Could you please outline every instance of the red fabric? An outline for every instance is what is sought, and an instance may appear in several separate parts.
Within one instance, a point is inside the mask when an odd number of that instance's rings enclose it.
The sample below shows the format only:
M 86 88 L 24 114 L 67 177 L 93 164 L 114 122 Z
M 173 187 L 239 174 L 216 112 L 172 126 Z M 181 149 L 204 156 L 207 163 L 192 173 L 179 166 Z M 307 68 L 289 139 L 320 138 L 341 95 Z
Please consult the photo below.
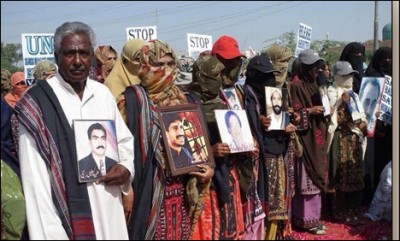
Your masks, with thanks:
M 206 199 L 204 205 L 204 210 L 200 216 L 196 224 L 194 224 L 194 229 L 191 235 L 190 240 L 219 240 L 220 224 L 220 214 L 218 208 L 218 200 L 217 195 L 215 191 L 210 189 L 210 193 Z
M 352 227 L 352 226 L 343 223 L 335 222 L 331 220 L 323 220 L 322 222 L 327 228 L 326 235 L 317 235 L 311 234 L 307 232 L 298 230 L 293 230 L 292 235 L 296 240 L 392 240 L 392 226 L 389 222 L 385 221 L 374 222 L 366 218 L 361 219 L 367 223 L 361 225 Z

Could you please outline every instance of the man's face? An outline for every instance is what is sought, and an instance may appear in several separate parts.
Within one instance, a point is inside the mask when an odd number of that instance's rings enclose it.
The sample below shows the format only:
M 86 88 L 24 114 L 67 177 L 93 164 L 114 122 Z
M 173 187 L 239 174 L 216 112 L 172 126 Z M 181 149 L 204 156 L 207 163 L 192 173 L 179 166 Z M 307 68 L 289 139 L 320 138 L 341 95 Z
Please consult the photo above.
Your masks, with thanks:
M 169 125 L 167 133 L 168 143 L 171 148 L 181 147 L 184 146 L 185 142 L 185 137 L 182 123 L 180 120 L 176 120 Z
M 98 156 L 103 156 L 105 155 L 106 147 L 106 136 L 103 130 L 95 129 L 94 129 L 91 134 L 89 142 L 90 145 L 93 153 Z
M 282 105 L 282 99 L 281 95 L 277 92 L 273 92 L 271 96 L 271 101 L 274 113 L 277 114 L 277 115 L 281 113 Z
M 363 105 L 364 110 L 368 121 L 375 115 L 374 111 L 377 103 L 377 100 L 379 96 L 379 89 L 374 86 L 375 85 L 369 84 L 365 87 L 363 97 L 361 101 Z
M 67 82 L 71 84 L 81 83 L 85 82 L 89 74 L 91 59 L 93 52 L 91 46 L 89 37 L 85 34 L 73 34 L 66 37 L 62 40 L 60 50 L 57 57 L 57 64 L 59 67 L 59 71 L 65 80 Z
M 238 119 L 235 115 L 231 115 L 229 119 L 229 125 L 228 129 L 229 133 L 233 136 L 240 137 L 242 135 L 240 123 Z

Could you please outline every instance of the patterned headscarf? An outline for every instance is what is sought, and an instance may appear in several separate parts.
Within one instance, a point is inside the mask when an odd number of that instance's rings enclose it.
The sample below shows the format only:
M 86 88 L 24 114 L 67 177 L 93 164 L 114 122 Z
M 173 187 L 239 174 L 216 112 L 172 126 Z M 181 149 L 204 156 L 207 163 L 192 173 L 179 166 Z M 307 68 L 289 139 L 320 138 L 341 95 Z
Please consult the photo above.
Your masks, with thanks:
M 222 87 L 222 82 L 221 73 L 224 68 L 224 66 L 217 58 L 210 55 L 203 55 L 198 58 L 193 66 L 193 70 L 192 75 L 193 80 L 190 86 L 190 89 L 200 94 L 202 101 L 205 102 L 214 99 L 218 96 L 220 88 Z
M 9 91 L 10 91 L 12 87 L 10 82 L 11 74 L 7 69 L 3 69 L 2 67 L 1 72 L 1 94 L 3 98 Z
M 55 65 L 52 61 L 45 59 L 43 60 L 41 60 L 35 67 L 33 71 L 33 75 L 36 80 L 45 80 L 55 75 L 57 70 L 56 63 Z
M 171 47 L 167 44 L 159 40 L 153 40 L 148 42 L 148 45 L 144 45 L 140 53 L 140 59 L 141 67 L 138 75 L 141 81 L 141 84 L 148 94 L 151 100 L 158 106 L 172 106 L 187 103 L 186 95 L 176 86 L 174 82 L 177 74 L 176 64 L 172 67 L 167 65 L 161 66 L 156 66 L 156 64 L 160 59 L 166 55 L 170 55 L 175 62 L 177 61 L 177 57 Z
M 287 79 L 289 62 L 293 56 L 292 51 L 291 53 L 290 49 L 283 45 L 273 44 L 271 47 L 266 50 L 266 53 L 271 61 L 274 67 L 274 69 L 281 71 L 279 72 L 275 72 L 276 86 L 277 87 L 282 87 L 286 80 Z
M 104 81 L 110 73 L 114 66 L 116 62 L 115 60 L 108 60 L 108 56 L 112 51 L 117 57 L 117 53 L 113 47 L 109 45 L 104 45 L 103 46 L 99 46 L 94 50 L 94 54 L 96 59 L 97 66 L 96 69 L 96 79 L 101 82 L 105 82 Z M 102 76 L 102 79 L 98 79 L 100 78 L 97 76 Z
M 140 67 L 140 52 L 141 48 L 145 45 L 145 41 L 138 39 L 133 39 L 127 42 L 126 42 L 122 50 L 120 58 L 118 58 L 114 66 L 112 71 L 106 79 L 104 83 L 110 90 L 117 101 L 118 104 L 124 97 L 122 94 L 128 86 L 141 83 L 138 75 Z

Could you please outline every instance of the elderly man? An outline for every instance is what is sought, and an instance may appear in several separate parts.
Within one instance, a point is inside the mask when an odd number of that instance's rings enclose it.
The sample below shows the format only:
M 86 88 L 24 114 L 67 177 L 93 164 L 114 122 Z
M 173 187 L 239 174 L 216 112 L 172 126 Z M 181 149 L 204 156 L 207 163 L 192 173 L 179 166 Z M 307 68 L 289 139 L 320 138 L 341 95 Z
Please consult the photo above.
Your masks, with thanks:
M 129 239 L 123 209 L 121 193 L 126 193 L 132 188 L 130 184 L 134 174 L 133 161 L 133 137 L 124 123 L 116 105 L 114 98 L 106 86 L 88 78 L 95 37 L 93 30 L 86 24 L 79 22 L 66 22 L 56 29 L 54 38 L 55 58 L 59 69 L 57 74 L 46 81 L 38 81 L 36 85 L 28 90 L 16 107 L 20 124 L 19 129 L 20 159 L 22 182 L 27 204 L 27 221 L 31 239 Z M 73 123 L 75 119 L 105 120 L 114 120 L 116 129 L 117 141 L 120 162 L 112 167 L 109 171 L 96 182 L 90 183 L 79 183 L 76 147 L 73 130 Z

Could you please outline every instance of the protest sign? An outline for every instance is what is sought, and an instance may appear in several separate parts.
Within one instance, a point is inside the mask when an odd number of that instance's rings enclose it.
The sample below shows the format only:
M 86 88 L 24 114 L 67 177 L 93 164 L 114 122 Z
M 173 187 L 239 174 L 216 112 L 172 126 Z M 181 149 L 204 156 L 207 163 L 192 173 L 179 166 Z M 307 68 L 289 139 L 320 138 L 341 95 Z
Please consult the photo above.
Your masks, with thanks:
M 202 35 L 190 33 L 187 33 L 188 53 L 189 56 L 196 60 L 201 52 L 212 49 L 212 36 L 206 35 Z
M 390 125 L 392 125 L 392 80 L 390 76 L 385 76 L 385 82 L 380 105 L 380 114 L 378 118 L 380 120 Z
M 29 86 L 35 83 L 35 80 L 33 76 L 33 70 L 37 63 L 44 59 L 47 59 L 55 63 L 54 54 L 54 34 L 48 33 L 24 33 L 20 36 L 22 36 L 22 50 L 23 60 L 25 72 L 25 76 L 26 84 Z
M 152 40 L 157 39 L 157 27 L 155 26 L 149 26 L 147 27 L 130 27 L 126 28 L 127 40 L 128 41 L 132 39 L 141 39 L 145 41 L 149 41 Z
M 300 23 L 300 24 L 297 36 L 297 41 L 295 53 L 295 57 L 297 58 L 300 52 L 306 49 L 308 49 L 310 48 L 312 29 L 313 28 L 302 23 Z

